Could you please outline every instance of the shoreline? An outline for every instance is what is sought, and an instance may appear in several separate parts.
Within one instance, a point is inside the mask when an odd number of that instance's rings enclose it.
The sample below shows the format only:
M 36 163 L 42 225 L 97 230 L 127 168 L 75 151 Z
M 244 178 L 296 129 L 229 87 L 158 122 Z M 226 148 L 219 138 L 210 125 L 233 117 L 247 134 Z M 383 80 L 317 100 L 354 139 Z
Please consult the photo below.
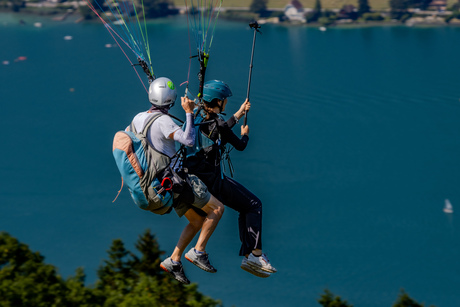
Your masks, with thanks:
M 367 21 L 351 21 L 339 22 L 328 25 L 324 25 L 318 22 L 307 23 L 284 21 L 275 21 L 275 18 L 259 18 L 257 21 L 262 25 L 269 25 L 287 27 L 300 27 L 328 29 L 354 29 L 376 27 L 389 27 L 400 26 L 418 28 L 447 27 L 460 27 L 460 20 L 456 20 L 452 22 L 447 23 L 437 15 L 433 15 L 425 18 L 419 17 L 413 17 L 404 23 L 397 20 Z M 88 23 L 101 22 L 97 19 L 85 20 L 78 10 L 63 10 L 59 13 L 37 13 L 30 11 L 15 12 L 3 10 L 0 10 L 0 24 L 7 25 L 10 23 L 17 23 L 23 25 L 29 23 L 51 22 L 62 23 Z M 234 18 L 222 15 L 220 19 L 238 23 L 246 23 L 252 21 L 247 18 Z M 161 22 L 173 18 L 177 18 L 185 14 L 181 13 L 180 14 L 146 20 L 149 23 Z M 431 19 L 425 20 L 431 17 Z

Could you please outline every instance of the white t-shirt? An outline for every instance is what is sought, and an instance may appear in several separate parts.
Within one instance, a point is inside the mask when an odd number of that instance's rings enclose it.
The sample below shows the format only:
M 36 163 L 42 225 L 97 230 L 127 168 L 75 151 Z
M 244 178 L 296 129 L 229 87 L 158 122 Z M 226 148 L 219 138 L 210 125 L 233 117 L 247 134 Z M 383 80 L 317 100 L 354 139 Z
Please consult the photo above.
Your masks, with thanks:
M 168 137 L 173 133 L 179 129 L 181 129 L 169 116 L 163 115 L 156 119 L 151 126 L 148 133 L 147 132 L 147 137 L 154 148 L 160 152 L 167 155 L 171 158 L 176 153 L 175 140 Z M 154 114 L 159 112 L 146 113 L 148 112 L 141 112 L 135 116 L 133 120 L 134 126 L 138 132 L 142 131 L 147 123 L 148 119 Z

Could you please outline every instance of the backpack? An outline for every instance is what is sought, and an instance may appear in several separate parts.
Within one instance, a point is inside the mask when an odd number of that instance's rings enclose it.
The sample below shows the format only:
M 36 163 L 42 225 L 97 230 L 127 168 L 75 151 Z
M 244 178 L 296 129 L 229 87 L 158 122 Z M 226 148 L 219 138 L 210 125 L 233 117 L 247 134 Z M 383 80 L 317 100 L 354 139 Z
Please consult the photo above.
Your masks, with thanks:
M 153 148 L 147 138 L 148 131 L 153 122 L 164 114 L 154 114 L 148 121 L 142 132 L 138 134 L 132 122 L 128 131 L 119 131 L 115 134 L 113 142 L 113 155 L 118 168 L 122 177 L 122 188 L 123 182 L 127 185 L 132 198 L 135 204 L 141 209 L 162 215 L 170 212 L 172 208 L 174 195 L 172 191 L 172 183 L 171 179 L 167 177 L 163 178 L 161 182 L 159 176 L 164 170 L 168 168 L 171 162 L 171 158 Z

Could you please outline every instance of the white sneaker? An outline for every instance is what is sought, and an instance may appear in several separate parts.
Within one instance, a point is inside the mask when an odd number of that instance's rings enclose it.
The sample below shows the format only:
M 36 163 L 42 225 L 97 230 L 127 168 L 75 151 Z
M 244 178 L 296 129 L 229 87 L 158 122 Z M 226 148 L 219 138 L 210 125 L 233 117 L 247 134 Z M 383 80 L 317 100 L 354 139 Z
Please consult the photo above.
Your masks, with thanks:
M 265 278 L 269 277 L 271 274 L 267 272 L 257 268 L 254 268 L 247 263 L 248 261 L 248 259 L 244 257 L 241 266 L 241 268 L 246 271 L 258 277 Z
M 258 257 L 254 256 L 252 253 L 250 253 L 246 263 L 255 269 L 259 269 L 270 273 L 274 273 L 278 271 L 270 264 L 268 257 L 263 253 L 260 257 Z

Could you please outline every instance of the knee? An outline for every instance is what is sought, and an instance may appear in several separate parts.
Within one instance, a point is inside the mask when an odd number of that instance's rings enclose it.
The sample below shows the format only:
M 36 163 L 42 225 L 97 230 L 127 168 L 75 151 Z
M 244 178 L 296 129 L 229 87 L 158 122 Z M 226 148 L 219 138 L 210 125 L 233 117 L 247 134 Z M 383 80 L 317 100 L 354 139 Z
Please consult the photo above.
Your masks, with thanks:
M 216 209 L 216 214 L 220 217 L 218 218 L 222 217 L 223 214 L 225 210 L 225 206 L 220 202 L 219 202 Z
M 210 217 L 220 219 L 223 214 L 225 208 L 223 204 L 218 199 L 213 196 L 211 196 L 211 198 L 209 202 L 201 209 L 207 213 L 208 218 Z
M 213 208 L 213 212 L 218 219 L 220 219 L 222 216 L 225 210 L 225 205 L 224 207 L 223 203 L 216 199 L 214 199 Z
M 260 214 L 262 213 L 262 204 L 261 200 L 256 197 L 251 202 L 251 211 L 256 212 Z

